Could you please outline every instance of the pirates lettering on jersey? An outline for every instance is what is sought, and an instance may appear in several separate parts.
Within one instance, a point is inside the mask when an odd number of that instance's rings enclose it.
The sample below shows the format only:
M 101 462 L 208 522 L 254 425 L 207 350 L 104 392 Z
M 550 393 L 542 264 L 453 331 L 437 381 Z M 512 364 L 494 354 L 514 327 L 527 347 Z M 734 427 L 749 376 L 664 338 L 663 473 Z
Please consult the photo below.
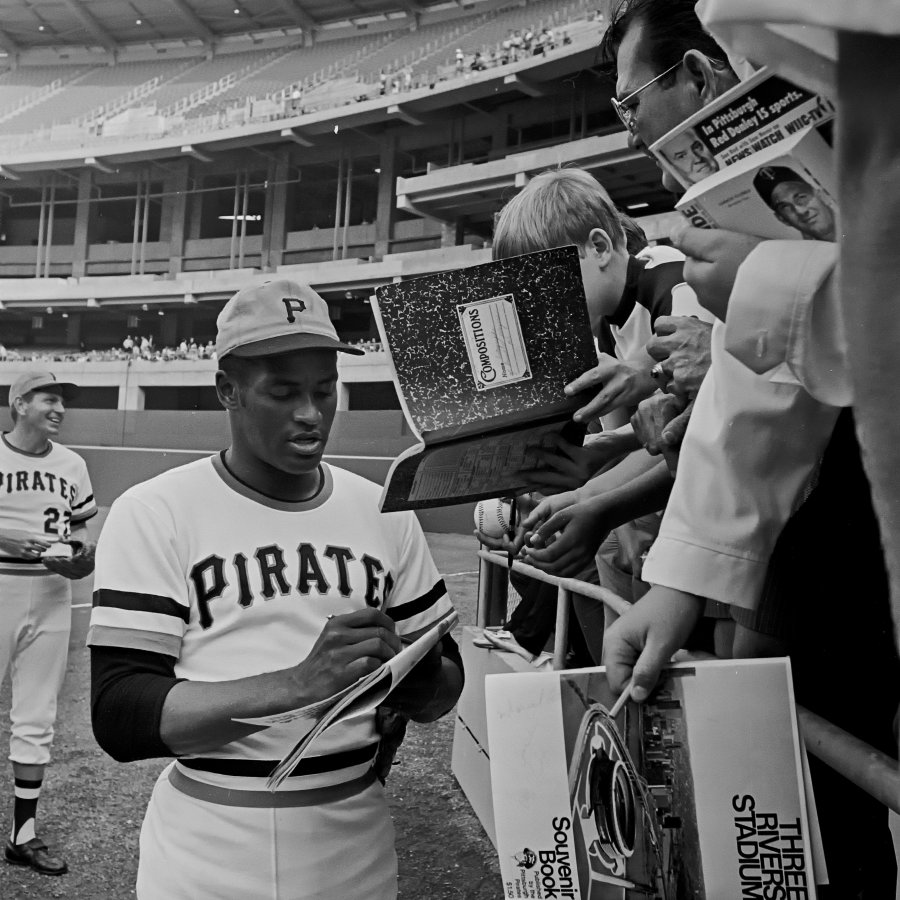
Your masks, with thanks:
M 276 544 L 260 546 L 249 554 L 235 553 L 229 565 L 222 556 L 212 554 L 194 564 L 189 573 L 196 593 L 200 624 L 203 629 L 209 629 L 215 620 L 210 608 L 212 602 L 222 597 L 231 583 L 237 587 L 237 605 L 244 609 L 251 607 L 257 595 L 268 601 L 277 596 L 287 596 L 293 593 L 306 598 L 314 591 L 319 597 L 328 594 L 333 583 L 341 595 L 348 598 L 353 592 L 353 573 L 364 582 L 364 595 L 367 606 L 379 607 L 386 603 L 394 586 L 394 578 L 380 560 L 368 554 L 363 554 L 357 566 L 348 565 L 358 559 L 350 548 L 328 544 L 321 553 L 312 543 L 300 542 L 294 554 L 286 554 L 284 549 Z
M 36 470 L 21 470 L 14 472 L 0 472 L 0 490 L 8 494 L 19 492 L 47 492 L 59 495 L 70 504 L 74 503 L 78 486 L 69 483 L 66 479 L 52 472 Z

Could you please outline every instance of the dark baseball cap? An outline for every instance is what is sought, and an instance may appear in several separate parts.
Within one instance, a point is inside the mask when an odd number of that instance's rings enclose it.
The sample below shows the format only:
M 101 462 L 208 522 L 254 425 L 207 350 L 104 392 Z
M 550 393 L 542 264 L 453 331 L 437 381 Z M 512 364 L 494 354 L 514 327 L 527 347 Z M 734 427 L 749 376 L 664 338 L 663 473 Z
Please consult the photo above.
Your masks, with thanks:
M 797 172 L 785 166 L 765 166 L 760 169 L 753 178 L 753 186 L 767 205 L 772 207 L 772 195 L 777 186 L 784 183 L 791 183 L 808 184 L 807 180 Z
M 39 371 L 24 372 L 10 388 L 9 397 L 9 407 L 13 406 L 16 399 L 38 390 L 42 390 L 50 392 L 57 392 L 67 401 L 73 399 L 78 392 L 78 388 L 74 383 L 58 381 L 52 373 Z
M 262 357 L 302 349 L 331 349 L 361 356 L 365 351 L 340 341 L 329 316 L 327 302 L 308 285 L 284 279 L 242 289 L 229 300 L 217 318 L 216 352 L 219 359 L 229 354 L 239 357 Z

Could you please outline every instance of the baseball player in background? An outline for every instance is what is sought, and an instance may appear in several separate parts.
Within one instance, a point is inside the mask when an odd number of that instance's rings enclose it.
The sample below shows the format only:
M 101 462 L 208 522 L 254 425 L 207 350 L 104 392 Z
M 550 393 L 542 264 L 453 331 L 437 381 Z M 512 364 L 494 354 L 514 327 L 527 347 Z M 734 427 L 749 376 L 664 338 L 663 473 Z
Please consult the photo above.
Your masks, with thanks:
M 399 650 L 403 638 L 415 637 L 453 611 L 413 513 L 379 514 L 377 485 L 321 462 L 337 406 L 337 352 L 361 352 L 338 341 L 325 301 L 308 287 L 284 280 L 238 292 L 218 317 L 216 390 L 230 420 L 232 444 L 219 454 L 164 473 L 127 491 L 114 503 L 99 543 L 89 644 L 92 652 L 92 716 L 95 736 L 106 751 L 121 761 L 158 756 L 175 757 L 157 780 L 142 827 L 137 890 L 139 900 L 210 900 L 214 898 L 276 898 L 286 900 L 388 900 L 398 894 L 394 832 L 384 794 L 373 768 L 379 741 L 374 713 L 327 730 L 275 794 L 265 790 L 265 779 L 298 740 L 295 727 L 262 729 L 235 720 L 291 710 L 327 698 L 373 670 Z M 456 643 L 446 636 L 389 697 L 386 704 L 417 721 L 432 721 L 452 708 L 462 688 L 462 667 Z
M 52 876 L 67 872 L 67 862 L 52 854 L 35 832 L 36 810 L 54 731 L 58 695 L 65 675 L 71 616 L 71 579 L 85 577 L 93 570 L 93 545 L 87 538 L 85 523 L 98 512 L 86 464 L 76 453 L 54 442 L 65 414 L 65 404 L 75 391 L 75 385 L 58 382 L 50 372 L 27 372 L 10 389 L 9 402 L 14 428 L 0 439 L 0 675 L 0 683 L 11 670 L 12 686 L 10 757 L 13 766 L 15 796 L 11 834 L 5 850 L 6 861 Z

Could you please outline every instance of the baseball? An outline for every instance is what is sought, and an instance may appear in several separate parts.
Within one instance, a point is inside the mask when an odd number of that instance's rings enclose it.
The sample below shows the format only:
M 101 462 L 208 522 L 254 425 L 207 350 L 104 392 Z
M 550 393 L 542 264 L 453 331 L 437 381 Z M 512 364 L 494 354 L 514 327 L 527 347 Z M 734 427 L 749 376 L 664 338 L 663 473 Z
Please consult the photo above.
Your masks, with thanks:
M 474 517 L 475 526 L 481 533 L 487 537 L 498 539 L 510 531 L 511 523 L 511 506 L 510 502 L 501 498 L 495 498 L 478 502 L 475 508 Z

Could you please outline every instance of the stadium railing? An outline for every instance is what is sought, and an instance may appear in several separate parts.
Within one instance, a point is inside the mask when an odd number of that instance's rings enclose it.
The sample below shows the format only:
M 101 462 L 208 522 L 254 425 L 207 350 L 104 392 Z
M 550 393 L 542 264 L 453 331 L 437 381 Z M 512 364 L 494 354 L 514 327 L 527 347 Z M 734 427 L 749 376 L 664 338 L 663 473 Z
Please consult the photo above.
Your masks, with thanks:
M 810 753 L 896 813 L 900 815 L 900 769 L 897 761 L 798 704 L 797 709 L 800 732 Z M 613 621 L 630 607 L 630 602 L 601 587 L 577 579 L 557 577 L 515 560 L 511 570 L 558 587 L 556 626 L 553 660 L 553 669 L 563 669 L 567 642 L 570 600 L 573 593 L 595 599 L 605 604 L 607 611 L 607 622 Z M 506 617 L 506 592 L 509 562 L 506 554 L 479 549 L 479 583 L 476 619 L 478 628 L 502 624 Z

